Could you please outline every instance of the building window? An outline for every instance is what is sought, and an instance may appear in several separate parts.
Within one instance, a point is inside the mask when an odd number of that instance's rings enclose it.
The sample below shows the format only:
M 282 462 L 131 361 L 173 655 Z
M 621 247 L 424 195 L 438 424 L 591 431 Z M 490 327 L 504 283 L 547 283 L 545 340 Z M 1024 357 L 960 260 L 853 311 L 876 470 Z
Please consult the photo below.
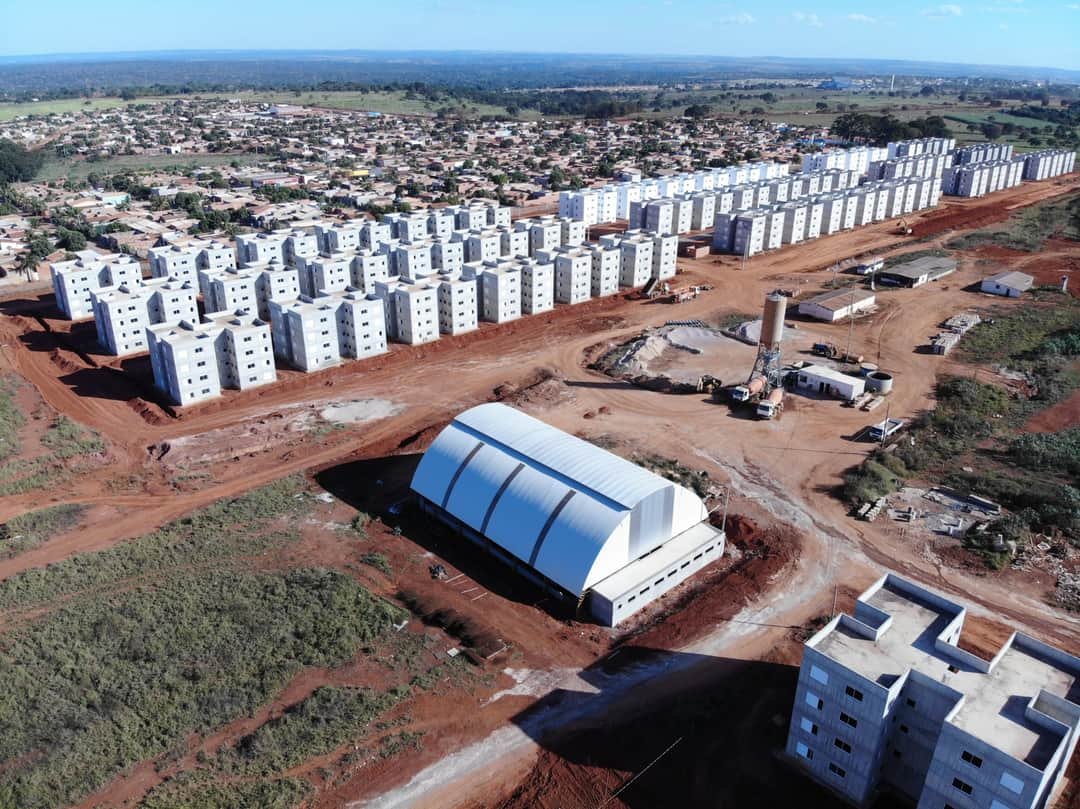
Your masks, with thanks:
M 961 756 L 962 760 L 977 768 L 981 767 L 983 762 L 982 758 L 973 754 L 967 750 L 963 751 Z
M 900 726 L 900 731 L 903 733 L 907 734 L 909 731 L 908 725 L 902 724 Z
M 822 709 L 824 704 L 823 700 L 815 694 L 811 692 L 807 692 L 805 699 L 807 705 L 818 710 Z
M 828 684 L 829 678 L 827 672 L 814 665 L 812 665 L 810 669 L 810 674 L 811 678 L 822 684 Z
M 914 699 L 908 698 L 906 700 L 906 704 L 908 707 L 915 708 L 916 706 L 916 702 Z
M 846 771 L 842 768 L 833 763 L 830 762 L 829 767 L 829 771 L 841 778 L 846 778 Z
M 843 712 L 840 712 L 840 720 L 854 728 L 858 726 L 858 720 Z
M 854 688 L 848 685 L 845 689 L 845 694 L 850 697 L 858 701 L 862 701 L 864 697 L 863 693 Z
M 799 755 L 808 760 L 813 760 L 813 751 L 808 746 L 801 742 L 796 743 L 796 750 Z
M 1023 781 L 1010 773 L 1006 771 L 1001 774 L 1000 780 L 1000 784 L 1019 796 L 1023 791 L 1025 785 Z
M 817 735 L 818 731 L 818 726 L 810 721 L 809 719 L 803 718 L 800 721 L 800 727 L 805 731 L 812 735 Z
M 838 737 L 834 739 L 834 746 L 838 748 L 847 753 L 851 753 L 852 747 L 842 739 Z
M 956 789 L 965 793 L 966 794 L 971 794 L 973 789 L 971 785 L 958 778 L 954 778 L 951 785 Z

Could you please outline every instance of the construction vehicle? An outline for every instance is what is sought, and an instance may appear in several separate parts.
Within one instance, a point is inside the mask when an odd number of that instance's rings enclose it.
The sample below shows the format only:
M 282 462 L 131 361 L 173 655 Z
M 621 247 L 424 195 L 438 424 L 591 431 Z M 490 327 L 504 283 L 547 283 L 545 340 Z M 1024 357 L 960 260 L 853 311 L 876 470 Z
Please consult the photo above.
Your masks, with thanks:
M 842 350 L 834 344 L 826 343 L 815 343 L 812 347 L 813 354 L 846 363 L 857 364 L 863 362 L 863 356 L 859 355 L 851 354 Z
M 702 375 L 699 379 L 697 385 L 697 392 L 714 394 L 723 387 L 720 379 L 710 375 Z
M 897 224 L 896 233 L 900 235 L 913 235 L 913 230 L 906 219 L 901 219 Z
M 641 290 L 641 297 L 645 299 L 652 299 L 657 288 L 661 284 L 658 278 L 651 278 L 650 279 Z
M 771 390 L 765 397 L 758 402 L 756 413 L 757 417 L 761 419 L 770 420 L 779 415 L 783 409 L 783 388 L 777 387 Z
M 904 426 L 904 421 L 897 418 L 888 418 L 869 428 L 868 436 L 871 441 L 878 442 L 882 442 L 896 433 Z
M 755 376 L 749 380 L 747 384 L 743 385 L 739 385 L 732 388 L 729 395 L 732 401 L 739 403 L 747 403 L 757 401 L 767 389 L 768 385 L 766 378 L 762 376 Z
M 664 291 L 670 295 L 669 302 L 675 304 L 681 303 L 692 300 L 705 291 L 711 290 L 713 286 L 707 285 L 694 285 L 672 289 L 665 282 L 664 287 Z

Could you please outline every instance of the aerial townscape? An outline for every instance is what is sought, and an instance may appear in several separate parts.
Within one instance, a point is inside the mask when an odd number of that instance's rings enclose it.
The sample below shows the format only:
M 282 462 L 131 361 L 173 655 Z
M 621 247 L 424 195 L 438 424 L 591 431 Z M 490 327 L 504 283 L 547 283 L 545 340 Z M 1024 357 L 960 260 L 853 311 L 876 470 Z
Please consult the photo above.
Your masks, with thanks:
M 888 9 L 827 0 L 811 6 L 545 1 L 475 9 L 434 2 L 234 6 L 56 2 L 5 9 L 0 66 L 0 809 L 1080 809 L 1080 276 L 1080 7 L 1025 0 Z

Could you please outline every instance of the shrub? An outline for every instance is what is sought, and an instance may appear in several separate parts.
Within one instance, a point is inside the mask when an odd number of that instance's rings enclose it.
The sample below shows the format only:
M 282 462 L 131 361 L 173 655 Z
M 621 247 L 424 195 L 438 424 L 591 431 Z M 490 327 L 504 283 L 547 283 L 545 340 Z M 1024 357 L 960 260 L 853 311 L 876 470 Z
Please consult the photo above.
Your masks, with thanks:
M 0 556 L 11 557 L 30 549 L 46 541 L 54 535 L 66 531 L 78 524 L 86 510 L 84 506 L 77 504 L 64 504 L 26 513 L 12 519 L 5 524 L 0 524 Z
M 373 567 L 388 576 L 392 576 L 393 571 L 388 558 L 382 552 L 369 552 L 362 555 L 359 561 L 363 564 Z

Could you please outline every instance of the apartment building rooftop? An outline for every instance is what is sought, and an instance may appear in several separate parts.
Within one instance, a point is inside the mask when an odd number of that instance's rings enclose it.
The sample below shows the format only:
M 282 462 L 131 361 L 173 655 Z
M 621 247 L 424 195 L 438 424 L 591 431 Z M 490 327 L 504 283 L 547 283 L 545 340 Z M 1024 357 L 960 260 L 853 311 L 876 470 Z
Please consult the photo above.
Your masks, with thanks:
M 1080 705 L 1080 659 L 1057 651 L 1024 635 L 1014 634 L 992 660 L 985 660 L 957 646 L 966 609 L 890 574 L 860 598 L 855 620 L 845 614 L 807 644 L 846 668 L 887 689 L 914 670 L 956 693 L 956 702 L 946 718 L 953 726 L 985 741 L 1003 753 L 1042 771 L 1066 739 L 1068 727 L 1045 721 L 1047 716 L 1070 725 L 1075 719 L 1062 720 L 1052 703 L 1054 697 Z

